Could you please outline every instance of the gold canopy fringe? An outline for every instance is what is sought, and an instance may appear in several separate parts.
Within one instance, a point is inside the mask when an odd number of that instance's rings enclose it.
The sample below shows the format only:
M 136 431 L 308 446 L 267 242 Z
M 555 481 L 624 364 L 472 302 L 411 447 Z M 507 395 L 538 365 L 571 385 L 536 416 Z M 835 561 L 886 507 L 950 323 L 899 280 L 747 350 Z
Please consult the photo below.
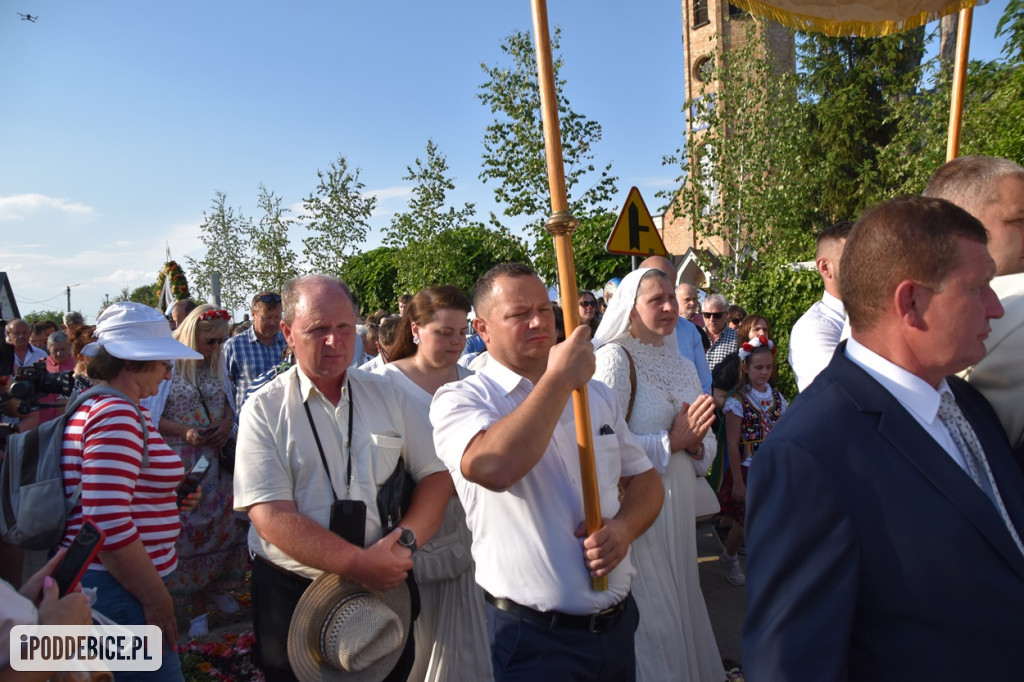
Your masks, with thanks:
M 787 11 L 761 0 L 731 0 L 732 4 L 738 6 L 752 14 L 768 18 L 788 27 L 805 32 L 817 32 L 834 37 L 848 36 L 879 37 L 898 33 L 916 28 L 941 17 L 977 5 L 985 4 L 988 0 L 953 0 L 941 11 L 918 13 L 897 21 L 879 21 L 835 20 Z

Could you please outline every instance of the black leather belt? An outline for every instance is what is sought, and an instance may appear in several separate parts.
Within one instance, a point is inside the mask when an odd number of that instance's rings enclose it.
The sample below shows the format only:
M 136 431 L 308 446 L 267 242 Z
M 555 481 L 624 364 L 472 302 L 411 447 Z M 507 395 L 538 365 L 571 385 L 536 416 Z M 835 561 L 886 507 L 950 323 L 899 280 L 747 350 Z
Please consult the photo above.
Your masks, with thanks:
M 601 633 L 610 629 L 619 623 L 625 611 L 628 596 L 617 604 L 594 614 L 586 615 L 578 615 L 568 614 L 556 611 L 540 611 L 517 603 L 507 598 L 496 597 L 485 591 L 485 598 L 488 603 L 498 609 L 546 627 L 551 628 L 582 629 L 592 633 Z

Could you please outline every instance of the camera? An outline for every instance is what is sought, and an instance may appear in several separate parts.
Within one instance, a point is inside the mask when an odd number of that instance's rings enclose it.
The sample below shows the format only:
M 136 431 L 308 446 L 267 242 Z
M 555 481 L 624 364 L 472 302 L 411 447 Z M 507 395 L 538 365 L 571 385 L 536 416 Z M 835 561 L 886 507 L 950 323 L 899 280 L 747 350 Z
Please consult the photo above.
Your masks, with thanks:
M 21 367 L 8 386 L 7 391 L 10 397 L 21 401 L 18 410 L 22 415 L 44 407 L 52 407 L 57 405 L 40 402 L 40 397 L 52 394 L 68 396 L 74 391 L 74 378 L 72 370 L 56 373 L 51 373 L 46 370 L 45 360 L 41 360 L 35 364 Z

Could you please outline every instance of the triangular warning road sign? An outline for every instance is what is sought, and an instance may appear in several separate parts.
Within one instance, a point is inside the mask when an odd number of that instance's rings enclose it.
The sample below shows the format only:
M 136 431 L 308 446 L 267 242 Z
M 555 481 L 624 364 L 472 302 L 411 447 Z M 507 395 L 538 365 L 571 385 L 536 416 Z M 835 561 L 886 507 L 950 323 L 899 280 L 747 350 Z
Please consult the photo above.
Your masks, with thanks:
M 653 220 L 637 188 L 632 186 L 622 210 L 606 243 L 606 251 L 612 254 L 644 256 L 658 255 L 667 256 L 668 252 L 658 232 L 655 228 Z

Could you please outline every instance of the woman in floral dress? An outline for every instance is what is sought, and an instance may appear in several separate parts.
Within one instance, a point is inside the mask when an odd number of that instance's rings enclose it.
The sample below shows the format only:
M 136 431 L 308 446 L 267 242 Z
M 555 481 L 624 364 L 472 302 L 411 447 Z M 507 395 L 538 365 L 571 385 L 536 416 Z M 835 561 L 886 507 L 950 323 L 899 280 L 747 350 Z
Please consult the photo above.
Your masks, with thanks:
M 176 362 L 173 380 L 159 424 L 160 431 L 169 445 L 181 456 L 186 472 L 204 455 L 211 465 L 202 481 L 202 499 L 194 511 L 181 514 L 182 531 L 177 544 L 179 563 L 177 569 L 169 578 L 168 587 L 180 608 L 190 603 L 192 612 L 189 631 L 190 638 L 208 635 L 208 606 L 210 601 L 222 612 L 235 614 L 240 608 L 228 592 L 242 586 L 246 564 L 246 528 L 233 514 L 233 488 L 232 473 L 221 469 L 218 453 L 232 432 L 234 415 L 228 399 L 229 392 L 222 364 L 221 347 L 228 334 L 230 314 L 207 303 L 194 309 L 176 330 L 175 336 L 179 341 L 202 354 L 204 360 Z

